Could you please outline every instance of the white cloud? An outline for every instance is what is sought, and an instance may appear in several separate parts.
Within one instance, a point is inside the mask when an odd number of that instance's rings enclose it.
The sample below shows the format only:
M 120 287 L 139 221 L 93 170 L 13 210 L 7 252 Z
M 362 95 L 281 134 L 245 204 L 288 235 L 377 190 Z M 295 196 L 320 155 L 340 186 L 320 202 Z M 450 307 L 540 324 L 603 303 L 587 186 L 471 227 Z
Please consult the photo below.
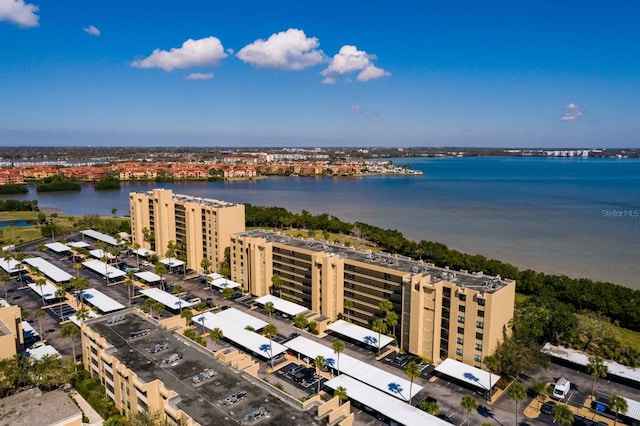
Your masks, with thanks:
M 83 28 L 83 31 L 91 35 L 96 36 L 100 36 L 101 32 L 98 28 L 92 25 Z
M 570 103 L 565 107 L 562 117 L 561 115 L 561 120 L 566 121 L 572 121 L 577 119 L 582 115 L 582 111 L 580 107 L 574 103 Z
M 155 49 L 151 55 L 144 59 L 132 61 L 131 66 L 139 68 L 160 68 L 166 71 L 171 71 L 176 68 L 183 69 L 198 66 L 217 66 L 221 60 L 227 56 L 219 39 L 213 36 L 197 40 L 190 39 L 184 42 L 181 48 L 173 48 L 168 51 Z
M 32 4 L 27 4 L 22 0 L 0 0 L 0 21 L 6 21 L 25 28 L 38 26 L 39 22 L 39 16 L 35 14 L 39 9 L 39 7 Z
M 209 80 L 213 78 L 213 73 L 191 73 L 184 78 L 187 80 Z
M 344 45 L 336 55 L 332 59 L 329 65 L 322 73 L 325 78 L 323 82 L 329 84 L 333 84 L 337 75 L 349 74 L 358 71 L 357 80 L 363 82 L 382 77 L 392 75 L 383 69 L 373 65 L 372 60 L 377 59 L 375 55 L 371 55 L 364 51 L 360 51 L 354 46 L 348 45 Z
M 301 70 L 324 61 L 325 57 L 324 53 L 318 49 L 319 45 L 318 39 L 314 37 L 307 37 L 303 30 L 293 29 L 289 29 L 286 31 L 277 33 L 270 36 L 268 40 L 259 39 L 241 49 L 236 56 L 243 61 L 259 67 L 296 70 Z

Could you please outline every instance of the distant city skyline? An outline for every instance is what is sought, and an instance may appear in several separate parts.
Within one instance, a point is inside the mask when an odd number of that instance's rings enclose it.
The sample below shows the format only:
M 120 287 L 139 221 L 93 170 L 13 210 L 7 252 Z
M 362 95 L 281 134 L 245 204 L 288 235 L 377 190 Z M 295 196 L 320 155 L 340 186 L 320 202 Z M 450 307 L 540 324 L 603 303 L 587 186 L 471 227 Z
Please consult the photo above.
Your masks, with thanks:
M 333 0 L 314 5 L 297 2 L 219 2 L 196 0 L 182 4 L 146 0 L 127 2 L 125 7 L 106 0 L 87 2 L 42 2 L 38 0 L 0 0 L 0 145 L 129 146 L 281 146 L 304 147 L 369 146 L 400 147 L 419 146 L 587 148 L 640 147 L 640 34 L 637 30 L 640 6 L 638 2 L 546 2 L 524 3 L 502 1 L 416 2 L 340 2 Z

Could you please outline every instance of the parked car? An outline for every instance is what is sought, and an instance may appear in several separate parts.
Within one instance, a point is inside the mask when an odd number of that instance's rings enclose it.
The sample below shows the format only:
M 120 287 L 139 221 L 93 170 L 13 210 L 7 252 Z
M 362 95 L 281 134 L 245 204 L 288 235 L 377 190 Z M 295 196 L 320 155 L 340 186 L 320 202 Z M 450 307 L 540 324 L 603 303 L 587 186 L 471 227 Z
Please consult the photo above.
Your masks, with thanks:
M 552 415 L 554 407 L 557 405 L 556 403 L 552 401 L 548 401 L 543 404 L 540 411 L 541 411 L 541 413 L 549 415 Z

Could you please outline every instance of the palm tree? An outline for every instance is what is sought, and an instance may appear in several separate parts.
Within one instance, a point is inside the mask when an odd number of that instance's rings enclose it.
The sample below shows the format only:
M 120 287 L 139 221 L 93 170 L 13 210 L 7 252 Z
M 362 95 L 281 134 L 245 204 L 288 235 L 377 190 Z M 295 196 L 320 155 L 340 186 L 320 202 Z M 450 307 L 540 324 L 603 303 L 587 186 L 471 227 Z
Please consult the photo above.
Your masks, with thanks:
M 152 310 L 154 310 L 158 316 L 158 319 L 160 319 L 162 310 L 164 309 L 164 305 L 163 303 L 158 301 L 154 301 L 152 305 Z
M 137 267 L 138 269 L 140 268 L 139 255 L 138 251 L 140 248 L 140 244 L 136 243 L 134 243 L 133 246 L 133 248 L 136 254 Z
M 323 355 L 320 355 L 316 356 L 313 362 L 316 369 L 316 374 L 319 375 L 321 370 L 326 364 L 326 360 Z M 317 391 L 319 394 L 320 390 L 320 386 L 321 380 L 318 380 L 318 386 Z
M 412 387 L 414 379 L 420 376 L 421 372 L 416 362 L 412 360 L 406 365 L 405 369 L 405 373 L 410 380 L 409 402 L 410 406 L 412 402 Z
M 65 297 L 66 295 L 66 291 L 62 288 L 58 288 L 55 292 L 55 297 L 59 299 L 61 299 Z M 63 303 L 61 300 L 59 304 L 60 308 L 60 319 L 62 322 L 63 313 L 62 309 L 63 305 Z
M 348 311 L 348 315 L 347 321 L 350 322 L 351 310 L 353 307 L 353 301 L 348 299 L 345 299 L 343 303 L 344 307 L 345 310 Z
M 43 336 L 41 320 L 46 314 L 43 309 L 38 309 L 34 312 L 33 317 L 36 318 L 37 318 L 39 327 L 40 339 L 43 340 L 44 336 Z
M 508 394 L 511 399 L 515 401 L 516 411 L 515 410 L 516 420 L 516 425 L 518 425 L 518 402 L 522 400 L 526 399 L 526 392 L 523 386 L 518 382 L 514 382 L 509 389 Z
M 181 317 L 184 318 L 185 318 L 186 324 L 187 328 L 188 327 L 194 315 L 191 309 L 186 309 L 181 312 Z
M 273 274 L 271 278 L 273 292 L 277 291 L 278 293 L 278 297 L 282 296 L 281 295 L 281 289 L 283 282 L 279 275 L 275 274 Z
M 376 319 L 375 319 L 372 325 L 372 329 L 373 331 L 378 333 L 378 356 L 380 355 L 381 345 L 381 335 L 382 333 L 386 333 L 387 329 L 387 325 L 382 318 L 378 318 Z
M 8 300 L 8 283 L 11 281 L 11 277 L 7 274 L 3 274 L 1 278 L 0 276 L 0 280 L 2 280 L 4 284 L 5 296 L 5 300 L 9 301 Z
M 383 300 L 379 302 L 379 309 L 383 312 L 381 313 L 385 314 L 393 310 L 393 303 L 388 300 Z
M 69 322 L 62 325 L 61 330 L 61 336 L 70 338 L 71 342 L 73 358 L 75 364 L 76 357 L 75 352 L 74 337 L 78 335 L 79 329 L 74 323 Z
M 271 364 L 272 369 L 273 367 L 273 357 L 272 340 L 276 335 L 277 337 L 277 327 L 273 324 L 268 324 L 263 328 L 263 332 L 262 334 L 269 339 L 270 358 Z
M 155 273 L 161 277 L 161 284 L 163 292 L 165 290 L 164 277 L 167 273 L 167 269 L 163 262 L 157 262 L 155 265 Z
M 222 291 L 222 295 L 225 300 L 229 300 L 233 295 L 234 291 L 233 289 L 229 287 L 225 287 Z
M 333 395 L 339 399 L 339 405 L 341 405 L 343 401 L 347 400 L 348 399 L 347 390 L 344 386 L 338 386 L 334 391 Z
M 167 249 L 165 253 L 165 258 L 166 256 L 169 260 L 169 265 L 172 265 L 173 263 L 172 261 L 176 254 L 176 245 L 174 241 L 170 240 L 167 244 Z
M 466 412 L 467 414 L 466 424 L 468 425 L 469 423 L 469 419 L 471 411 L 477 409 L 478 405 L 473 395 L 464 395 L 461 401 L 461 405 Z
M 211 261 L 207 258 L 203 258 L 201 261 L 200 265 L 202 268 L 205 274 L 208 274 L 209 270 L 209 269 L 211 266 Z
M 499 365 L 499 360 L 496 356 L 492 355 L 488 355 L 483 358 L 483 363 L 487 369 L 489 373 L 489 396 L 488 401 L 491 402 L 492 394 L 492 389 L 493 385 L 492 380 L 492 374 L 494 374 L 498 371 Z
M 116 208 L 112 208 L 111 211 L 112 214 L 114 218 L 115 218 L 117 214 L 117 210 Z
M 216 343 L 221 339 L 224 337 L 223 332 L 220 328 L 217 327 L 210 330 L 209 335 L 211 340 L 215 343 Z
M 79 270 L 82 269 L 83 265 L 80 263 L 74 263 L 72 268 L 76 270 L 76 277 L 79 277 Z
M 275 310 L 274 303 L 270 301 L 268 302 L 266 302 L 263 307 L 264 311 L 269 314 L 270 319 L 272 318 L 272 314 Z
M 552 415 L 555 422 L 562 426 L 567 426 L 572 424 L 574 420 L 573 412 L 570 409 L 566 404 L 558 404 L 552 408 Z
M 133 280 L 129 278 L 125 280 L 125 283 L 124 283 L 127 288 L 128 298 L 129 306 L 131 306 L 132 302 L 131 288 L 133 287 Z
M 84 306 L 84 297 L 81 293 L 89 287 L 89 281 L 85 278 L 79 277 L 81 278 L 74 278 L 71 280 L 71 284 L 75 290 L 76 292 L 77 297 L 79 301 L 81 308 Z
M 609 398 L 608 403 L 609 409 L 614 412 L 616 416 L 614 420 L 614 426 L 616 426 L 619 414 L 625 414 L 628 409 L 628 405 L 627 400 L 622 397 L 618 395 L 613 395 Z
M 418 404 L 418 408 L 432 415 L 437 416 L 440 414 L 440 408 L 436 401 L 432 400 L 423 400 Z
M 44 292 L 43 287 L 47 284 L 45 279 L 43 278 L 39 278 L 35 280 L 35 284 L 39 289 L 41 295 L 43 306 L 44 306 L 46 302 L 45 303 Z
M 344 341 L 338 339 L 333 342 L 332 347 L 337 356 L 337 368 L 339 374 L 340 372 L 340 356 L 341 352 L 343 352 L 346 346 Z
M 388 311 L 385 316 L 385 321 L 387 325 L 387 326 L 392 327 L 392 333 L 395 338 L 396 333 L 395 332 L 395 328 L 398 324 L 399 317 L 397 313 L 394 311 Z
M 604 361 L 602 357 L 598 356 L 594 356 L 589 358 L 587 366 L 586 365 L 587 372 L 593 376 L 593 381 L 592 386 L 591 397 L 593 400 L 595 388 L 595 384 L 597 379 L 606 377 L 608 370 L 608 366 L 604 365 Z

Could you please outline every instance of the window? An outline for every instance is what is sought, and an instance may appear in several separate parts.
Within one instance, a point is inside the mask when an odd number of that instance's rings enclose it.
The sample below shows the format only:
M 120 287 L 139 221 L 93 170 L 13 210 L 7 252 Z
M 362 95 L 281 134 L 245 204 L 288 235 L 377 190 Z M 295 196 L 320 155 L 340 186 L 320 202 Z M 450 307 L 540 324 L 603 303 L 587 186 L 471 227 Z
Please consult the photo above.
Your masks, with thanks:
M 466 309 L 464 305 L 459 305 L 458 308 L 459 312 L 465 312 L 466 310 Z
M 483 333 L 477 332 L 476 333 L 476 339 L 479 340 L 483 340 Z
M 463 353 L 462 349 L 458 348 L 457 350 L 456 348 L 456 355 L 461 356 L 463 355 Z
M 485 301 L 486 303 L 485 299 L 479 298 L 477 300 L 477 304 L 480 306 L 485 306 Z
M 464 327 L 458 327 L 457 330 L 458 333 L 460 334 L 464 334 Z
M 466 301 L 466 295 L 461 293 L 459 295 L 459 300 L 462 301 Z
M 462 345 L 464 343 L 464 339 L 459 337 L 458 337 L 456 341 L 458 342 L 456 343 Z
M 482 358 L 481 355 L 474 355 L 474 361 L 480 363 L 482 362 Z
M 464 323 L 465 321 L 465 320 L 464 316 L 458 316 L 458 322 L 460 323 Z
M 482 351 L 483 345 L 478 343 L 475 344 L 475 349 L 479 351 Z
M 476 326 L 477 324 L 477 328 L 483 329 L 484 327 L 484 322 L 480 321 L 477 321 Z
M 483 318 L 484 316 L 485 311 L 483 310 L 478 310 L 477 312 L 477 316 Z

